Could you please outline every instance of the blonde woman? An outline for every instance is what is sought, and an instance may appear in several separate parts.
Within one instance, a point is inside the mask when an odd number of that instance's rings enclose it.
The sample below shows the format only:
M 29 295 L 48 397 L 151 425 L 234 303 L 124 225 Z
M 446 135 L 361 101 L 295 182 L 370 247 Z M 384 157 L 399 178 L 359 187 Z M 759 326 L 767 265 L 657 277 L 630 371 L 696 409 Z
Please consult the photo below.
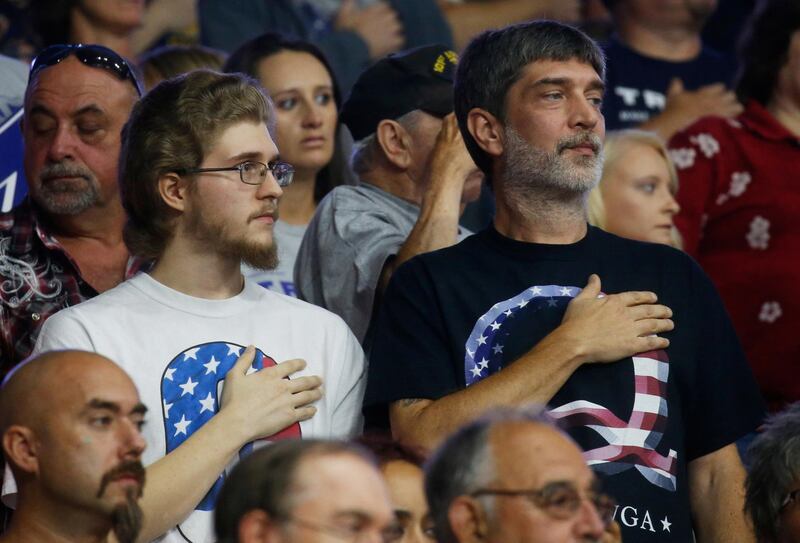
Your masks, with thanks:
M 678 187 L 678 177 L 674 166 L 670 160 L 664 142 L 655 133 L 632 129 L 608 133 L 604 147 L 605 157 L 602 179 L 596 188 L 590 193 L 588 210 L 590 223 L 612 233 L 623 237 L 681 247 L 680 237 L 673 223 L 674 216 L 680 209 L 675 197 Z

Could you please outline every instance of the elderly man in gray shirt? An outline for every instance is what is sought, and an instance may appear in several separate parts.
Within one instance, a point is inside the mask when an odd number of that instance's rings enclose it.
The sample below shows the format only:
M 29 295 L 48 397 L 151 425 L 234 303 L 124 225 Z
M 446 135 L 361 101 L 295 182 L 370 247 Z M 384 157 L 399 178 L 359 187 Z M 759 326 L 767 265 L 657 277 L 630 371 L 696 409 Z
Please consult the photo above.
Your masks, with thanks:
M 453 114 L 452 85 L 457 54 L 442 46 L 432 45 L 385 57 L 361 74 L 342 110 L 342 119 L 356 140 L 351 165 L 361 181 L 360 186 L 340 186 L 327 195 L 319 205 L 300 246 L 294 272 L 298 297 L 337 313 L 344 319 L 361 342 L 368 347 L 371 317 L 394 270 L 405 261 L 416 255 L 452 245 L 469 233 L 459 228 L 458 220 L 466 204 L 479 196 L 483 176 L 468 154 Z

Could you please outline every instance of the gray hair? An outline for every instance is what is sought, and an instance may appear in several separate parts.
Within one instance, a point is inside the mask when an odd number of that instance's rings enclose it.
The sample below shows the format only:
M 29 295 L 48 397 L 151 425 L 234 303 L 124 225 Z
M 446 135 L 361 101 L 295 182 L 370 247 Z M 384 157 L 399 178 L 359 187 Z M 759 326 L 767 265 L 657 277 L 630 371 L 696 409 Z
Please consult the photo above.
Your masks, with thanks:
M 751 467 L 746 480 L 746 493 L 745 510 L 750 514 L 759 540 L 772 541 L 777 540 L 780 523 L 780 512 L 787 494 L 800 479 L 800 402 L 796 402 L 783 411 L 768 418 L 764 430 L 753 442 L 748 451 Z
M 375 132 L 358 141 L 354 142 L 350 161 L 352 170 L 359 177 L 374 168 L 382 151 Z M 407 132 L 412 133 L 418 124 L 423 112 L 420 110 L 413 110 L 395 119 Z
M 493 427 L 499 424 L 518 422 L 531 422 L 556 427 L 555 422 L 540 405 L 523 408 L 504 408 L 491 411 L 480 418 L 464 426 L 446 440 L 434 453 L 425 466 L 425 492 L 434 526 L 436 538 L 439 543 L 457 543 L 458 539 L 453 532 L 449 522 L 448 515 L 450 506 L 457 497 L 470 494 L 490 484 L 495 475 L 495 468 L 489 444 L 490 433 Z
M 478 145 L 467 129 L 468 112 L 474 108 L 484 109 L 499 119 L 505 119 L 505 101 L 508 90 L 521 76 L 525 66 L 540 60 L 565 61 L 576 59 L 592 66 L 602 80 L 605 76 L 605 59 L 602 51 L 592 39 L 576 28 L 553 21 L 532 21 L 482 33 L 472 40 L 459 60 L 454 88 L 454 106 L 460 129 L 469 152 L 476 164 L 487 176 L 491 174 L 492 159 Z
M 235 543 L 238 539 L 238 526 L 245 514 L 253 510 L 262 510 L 278 521 L 286 520 L 290 515 L 293 504 L 292 498 L 296 493 L 296 475 L 301 462 L 313 456 L 320 456 L 342 454 L 351 454 L 359 457 L 373 465 L 377 465 L 371 454 L 355 444 L 345 442 L 314 439 L 297 439 L 276 442 L 254 452 L 235 467 L 222 488 L 215 509 L 215 530 L 219 543 Z

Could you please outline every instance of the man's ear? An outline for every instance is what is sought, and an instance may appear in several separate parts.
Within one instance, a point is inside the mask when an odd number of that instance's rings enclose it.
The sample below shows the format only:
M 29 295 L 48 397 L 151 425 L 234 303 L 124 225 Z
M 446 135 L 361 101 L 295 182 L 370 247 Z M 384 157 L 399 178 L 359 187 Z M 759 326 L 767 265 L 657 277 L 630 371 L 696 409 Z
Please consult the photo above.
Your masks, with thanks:
M 242 516 L 239 522 L 238 529 L 238 537 L 237 541 L 241 543 L 283 543 L 284 539 L 282 526 L 271 519 L 269 514 L 263 510 L 259 509 L 253 509 Z
M 489 528 L 486 515 L 480 502 L 469 496 L 458 496 L 451 504 L 448 511 L 448 518 L 452 531 L 460 543 L 471 543 L 484 542 L 488 540 Z
M 167 172 L 158 179 L 158 187 L 160 195 L 163 200 L 169 207 L 179 211 L 185 211 L 185 204 L 186 206 L 185 195 L 188 190 L 188 183 L 186 179 L 173 172 Z
M 474 108 L 468 112 L 467 121 L 467 127 L 473 138 L 482 150 L 492 156 L 497 157 L 502 155 L 504 150 L 503 133 L 503 125 L 494 115 L 483 109 L 479 108 Z
M 411 137 L 402 125 L 394 120 L 384 119 L 379 123 L 375 133 L 378 142 L 387 160 L 396 167 L 404 170 L 409 168 L 412 162 L 411 149 Z
M 38 459 L 39 443 L 35 436 L 34 432 L 29 428 L 21 425 L 10 425 L 2 436 L 2 444 L 3 452 L 7 460 L 18 469 L 24 472 L 34 474 L 38 474 L 39 468 Z

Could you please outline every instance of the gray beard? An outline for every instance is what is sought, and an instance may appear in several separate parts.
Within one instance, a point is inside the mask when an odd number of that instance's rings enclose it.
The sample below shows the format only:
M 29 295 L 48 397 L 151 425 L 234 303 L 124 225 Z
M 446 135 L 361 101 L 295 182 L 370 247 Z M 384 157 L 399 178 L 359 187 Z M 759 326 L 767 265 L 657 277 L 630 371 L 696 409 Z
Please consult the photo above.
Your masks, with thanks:
M 543 200 L 554 201 L 567 201 L 584 200 L 586 194 L 596 186 L 601 178 L 603 165 L 602 142 L 596 134 L 586 133 L 560 138 L 553 153 L 539 149 L 529 144 L 517 131 L 510 127 L 506 127 L 504 132 L 505 136 L 505 168 L 501 175 L 503 188 L 509 203 L 522 208 L 532 208 L 541 207 Z M 598 151 L 594 156 L 584 156 L 568 157 L 562 154 L 565 149 L 586 142 L 593 143 Z

